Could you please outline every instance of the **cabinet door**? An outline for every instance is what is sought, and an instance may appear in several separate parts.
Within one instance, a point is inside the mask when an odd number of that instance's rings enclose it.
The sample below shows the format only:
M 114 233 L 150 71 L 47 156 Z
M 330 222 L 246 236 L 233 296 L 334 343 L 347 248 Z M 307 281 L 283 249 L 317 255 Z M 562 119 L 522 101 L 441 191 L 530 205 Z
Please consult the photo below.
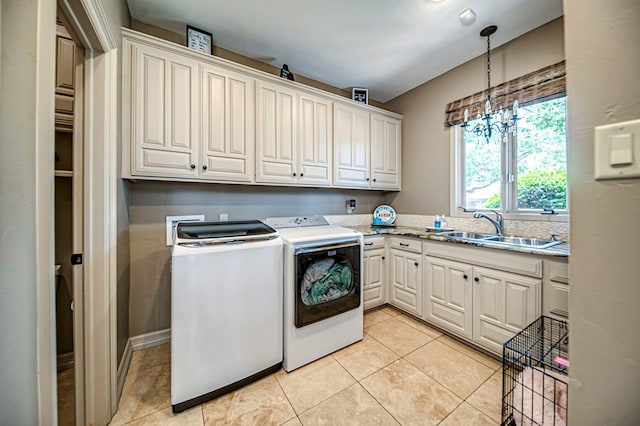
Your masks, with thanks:
M 298 110 L 297 105 L 297 93 L 288 88 L 270 83 L 257 81 L 256 127 L 257 169 L 256 181 L 265 183 L 296 184 L 298 171 L 296 167 L 297 155 L 296 151 Z
M 168 177 L 196 177 L 198 173 L 196 169 L 198 126 L 198 64 L 194 60 L 151 47 L 142 45 L 133 45 L 132 50 L 132 97 L 131 113 L 133 174 Z
M 541 315 L 541 280 L 486 268 L 474 267 L 473 299 L 474 321 L 474 341 L 496 353 L 502 353 L 502 344 L 512 337 Z
M 363 263 L 364 269 L 363 283 L 364 301 L 364 308 L 368 309 L 385 303 L 384 287 L 386 267 L 386 258 L 384 248 L 378 248 L 364 251 Z
M 348 187 L 369 187 L 370 173 L 369 167 L 370 133 L 369 112 L 338 102 L 334 102 L 334 185 Z
M 391 264 L 389 276 L 390 282 L 390 302 L 399 308 L 411 313 L 418 315 L 422 315 L 422 305 L 421 301 L 422 291 L 422 269 L 420 263 L 422 255 L 394 249 L 390 249 Z
M 558 262 L 549 260 L 545 260 L 543 266 L 544 275 L 543 288 L 543 310 L 544 314 L 564 321 L 568 320 L 569 289 L 568 262 Z
M 58 33 L 56 37 L 56 63 L 55 90 L 56 94 L 60 94 L 64 95 L 73 96 L 75 88 L 75 66 L 76 62 L 75 55 L 75 44 L 71 38 L 63 27 L 58 26 Z
M 463 337 L 472 339 L 473 335 L 473 309 L 472 297 L 473 293 L 472 279 L 473 267 L 467 264 L 433 257 L 425 255 L 424 272 L 425 294 L 424 299 L 424 318 L 437 324 Z
M 371 188 L 400 190 L 401 184 L 401 172 L 400 168 L 401 146 L 401 121 L 397 119 L 379 114 L 371 113 Z
M 328 186 L 332 183 L 332 177 L 333 119 L 332 103 L 330 100 L 301 93 L 299 97 L 300 119 L 298 151 L 298 184 Z
M 201 148 L 201 167 L 200 174 L 202 178 L 221 181 L 250 182 L 254 180 L 255 160 L 254 156 L 255 146 L 254 114 L 255 108 L 255 80 L 237 73 L 206 64 L 201 67 Z

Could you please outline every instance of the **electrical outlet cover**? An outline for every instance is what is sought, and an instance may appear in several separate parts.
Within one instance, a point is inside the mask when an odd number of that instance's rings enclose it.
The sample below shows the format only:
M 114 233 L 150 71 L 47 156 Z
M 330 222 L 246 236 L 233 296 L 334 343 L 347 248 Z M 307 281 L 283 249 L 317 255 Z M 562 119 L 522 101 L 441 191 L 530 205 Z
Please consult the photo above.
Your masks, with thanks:
M 166 216 L 166 245 L 169 246 L 173 245 L 174 236 L 177 225 L 180 222 L 202 222 L 205 220 L 205 216 L 201 214 L 202 215 L 193 215 L 171 216 Z

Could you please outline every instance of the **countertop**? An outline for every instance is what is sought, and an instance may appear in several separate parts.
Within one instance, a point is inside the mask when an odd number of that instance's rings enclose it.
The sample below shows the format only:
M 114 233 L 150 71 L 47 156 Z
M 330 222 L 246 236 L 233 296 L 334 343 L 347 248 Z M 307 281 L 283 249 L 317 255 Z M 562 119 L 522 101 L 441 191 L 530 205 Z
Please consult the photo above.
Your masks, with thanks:
M 436 232 L 429 232 L 422 228 L 405 227 L 401 226 L 391 227 L 376 227 L 370 225 L 366 226 L 346 226 L 349 228 L 362 233 L 364 236 L 379 235 L 393 235 L 409 237 L 435 241 L 446 242 L 452 244 L 462 244 L 501 250 L 545 256 L 560 257 L 569 257 L 569 244 L 564 243 L 545 249 L 524 248 L 476 242 L 455 240 L 448 239 L 440 235 Z

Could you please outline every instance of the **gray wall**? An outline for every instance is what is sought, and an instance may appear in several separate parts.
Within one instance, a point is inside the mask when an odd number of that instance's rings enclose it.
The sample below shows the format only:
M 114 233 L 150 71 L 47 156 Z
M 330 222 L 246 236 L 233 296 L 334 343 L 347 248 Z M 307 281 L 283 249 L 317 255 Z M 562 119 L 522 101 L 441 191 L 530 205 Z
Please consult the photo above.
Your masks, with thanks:
M 624 0 L 601 1 L 565 0 L 565 34 L 568 83 L 569 135 L 569 174 L 572 248 L 570 264 L 571 295 L 570 300 L 570 360 L 569 417 L 571 425 L 636 425 L 640 416 L 640 332 L 640 276 L 638 272 L 640 241 L 640 179 L 609 181 L 594 181 L 594 126 L 640 118 L 640 2 Z
M 39 223 L 37 208 L 49 211 L 53 204 L 40 206 L 38 195 L 36 118 L 37 102 L 36 74 L 38 22 L 37 22 L 39 2 L 3 2 L 0 17 L 0 94 L 0 234 L 0 359 L 0 423 L 9 425 L 38 424 L 38 396 L 37 345 L 38 285 L 47 285 L 47 281 L 37 275 L 35 257 L 38 252 L 38 244 L 48 244 L 47 237 L 35 226 Z M 53 115 L 51 115 L 51 139 L 53 142 Z M 47 47 L 52 51 L 54 44 L 52 33 L 51 45 Z M 53 265 L 49 285 L 53 284 Z M 51 195 L 53 188 L 53 176 L 51 176 Z M 53 170 L 53 155 L 49 169 Z M 45 383 L 52 378 L 42 377 Z
M 403 124 L 403 146 L 402 155 L 403 189 L 391 203 L 397 211 L 407 214 L 438 214 L 450 212 L 450 132 L 444 128 L 444 111 L 447 104 L 452 101 L 486 89 L 486 54 L 482 55 L 388 102 L 386 108 L 404 115 Z M 530 32 L 507 44 L 493 49 L 491 54 L 492 70 L 491 76 L 493 85 L 518 77 L 564 59 L 563 24 L 562 17 Z M 467 41 L 486 46 L 486 40 L 478 35 L 477 39 Z
M 320 214 L 346 214 L 346 200 L 355 198 L 358 204 L 355 213 L 370 213 L 380 204 L 384 203 L 388 193 L 376 191 L 294 188 L 196 183 L 171 183 L 139 181 L 130 185 L 131 286 L 130 299 L 130 335 L 133 336 L 170 328 L 171 275 L 170 270 L 170 248 L 165 245 L 165 217 L 169 215 L 194 214 L 204 214 L 207 220 L 218 220 L 219 213 L 228 213 L 230 220 L 237 220 L 284 216 Z

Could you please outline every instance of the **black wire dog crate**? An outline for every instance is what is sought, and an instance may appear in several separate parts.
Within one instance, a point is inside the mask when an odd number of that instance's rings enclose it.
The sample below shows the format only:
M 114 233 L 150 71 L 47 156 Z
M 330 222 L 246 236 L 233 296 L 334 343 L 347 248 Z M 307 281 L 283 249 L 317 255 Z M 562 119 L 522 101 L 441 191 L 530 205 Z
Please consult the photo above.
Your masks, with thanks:
M 567 425 L 568 377 L 568 323 L 545 316 L 541 316 L 503 345 L 503 381 L 502 426 L 555 425 L 553 426 Z

